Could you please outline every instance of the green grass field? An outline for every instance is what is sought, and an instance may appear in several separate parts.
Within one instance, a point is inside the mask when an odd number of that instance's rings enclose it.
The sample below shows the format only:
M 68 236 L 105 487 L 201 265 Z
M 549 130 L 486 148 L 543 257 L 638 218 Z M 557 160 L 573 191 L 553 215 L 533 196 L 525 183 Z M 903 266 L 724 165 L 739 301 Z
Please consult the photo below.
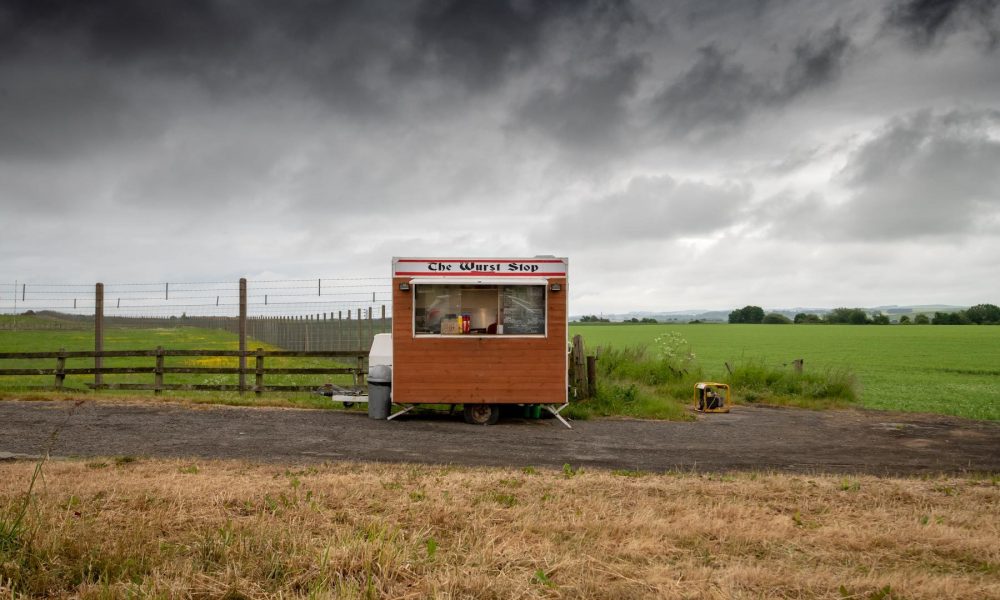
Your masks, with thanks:
M 850 369 L 860 381 L 861 406 L 878 409 L 946 414 L 979 419 L 1000 420 L 1000 327 L 982 326 L 723 325 L 717 324 L 675 325 L 573 324 L 569 334 L 583 336 L 589 352 L 599 346 L 655 346 L 654 339 L 665 332 L 675 331 L 688 341 L 706 377 L 721 378 L 726 374 L 724 363 L 737 364 L 756 360 L 778 366 L 802 357 L 806 372 L 831 369 Z
M 173 350 L 238 350 L 238 338 L 231 333 L 220 330 L 185 327 L 155 329 L 110 329 L 105 332 L 105 350 L 150 350 L 159 346 Z M 68 351 L 88 351 L 94 348 L 93 330 L 0 330 L 0 352 L 54 352 L 62 348 Z M 325 407 L 336 406 L 327 398 L 306 392 L 265 394 L 265 400 L 257 399 L 251 394 L 242 397 L 236 392 L 210 392 L 164 391 L 163 397 L 186 397 L 196 401 L 231 404 L 262 404 Z M 265 385 L 314 385 L 318 387 L 327 382 L 348 387 L 352 382 L 350 375 L 301 375 L 274 374 L 266 376 Z M 0 376 L 0 394 L 18 394 L 30 388 L 53 385 L 53 376 Z M 165 357 L 165 367 L 212 367 L 235 368 L 239 366 L 236 357 Z M 222 374 L 166 374 L 164 383 L 237 385 L 239 376 Z M 331 359 L 315 358 L 267 358 L 265 368 L 301 368 L 346 366 Z M 55 368 L 55 359 L 0 360 L 0 368 Z M 104 367 L 152 367 L 155 359 L 151 357 L 105 358 Z M 103 376 L 106 383 L 153 383 L 153 374 L 118 374 Z M 64 387 L 79 391 L 89 390 L 86 385 L 93 382 L 93 375 L 68 375 Z M 93 359 L 66 359 L 66 368 L 84 368 L 93 366 Z M 102 391 L 101 395 L 124 396 L 152 396 L 152 392 L 130 392 Z M 265 343 L 248 340 L 248 348 L 278 349 Z M 20 317 L 22 326 L 30 324 L 24 317 Z M 249 359 L 248 367 L 253 369 L 253 359 Z

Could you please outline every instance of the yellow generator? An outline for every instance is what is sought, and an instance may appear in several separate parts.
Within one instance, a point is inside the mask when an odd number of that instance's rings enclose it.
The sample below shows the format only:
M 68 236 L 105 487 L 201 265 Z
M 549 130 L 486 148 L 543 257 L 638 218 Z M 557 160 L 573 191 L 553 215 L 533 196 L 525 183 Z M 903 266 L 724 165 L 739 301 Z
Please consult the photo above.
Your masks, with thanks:
M 694 409 L 700 412 L 723 413 L 728 413 L 730 409 L 730 389 L 727 384 L 714 382 L 699 382 L 694 387 Z

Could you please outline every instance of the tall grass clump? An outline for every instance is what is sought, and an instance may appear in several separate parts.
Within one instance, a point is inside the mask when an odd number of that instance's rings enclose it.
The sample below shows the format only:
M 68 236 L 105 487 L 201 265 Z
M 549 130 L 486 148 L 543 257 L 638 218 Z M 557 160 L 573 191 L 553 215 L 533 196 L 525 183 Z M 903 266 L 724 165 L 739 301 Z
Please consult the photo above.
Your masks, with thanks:
M 6 502 L 0 501 L 0 587 L 6 581 L 12 588 L 11 598 L 16 597 L 13 592 L 18 588 L 24 579 L 32 577 L 38 572 L 45 569 L 44 561 L 39 559 L 32 546 L 38 525 L 33 526 L 28 523 L 28 512 L 34 498 L 36 483 L 42 474 L 43 466 L 48 459 L 48 449 L 44 457 L 36 463 L 23 499 L 12 498 Z M 50 442 L 50 448 L 58 432 L 58 427 L 53 433 Z
M 828 408 L 852 404 L 858 401 L 858 383 L 853 373 L 845 369 L 831 369 L 822 371 L 798 373 L 788 366 L 771 366 L 760 360 L 754 360 L 735 365 L 727 380 L 736 399 L 749 403 L 758 403 L 778 404 L 811 408 Z
M 6 562 L 19 556 L 27 543 L 29 532 L 25 521 L 37 479 L 41 473 L 43 461 L 38 461 L 31 477 L 28 489 L 21 503 L 12 502 L 3 508 L 3 512 L 0 516 L 0 562 Z
M 653 349 L 647 346 L 601 347 L 597 352 L 597 388 L 590 399 L 571 405 L 567 410 L 572 418 L 585 419 L 591 416 L 626 416 L 675 420 L 687 420 L 692 418 L 684 406 L 690 397 L 692 386 L 702 377 L 702 371 L 694 362 L 695 357 L 684 339 L 675 333 L 659 336 Z
M 652 386 L 675 383 L 701 374 L 701 370 L 695 363 L 696 357 L 687 341 L 676 332 L 669 332 L 655 338 L 653 347 L 643 346 L 603 347 L 598 349 L 598 370 L 600 376 L 614 380 L 623 380 Z

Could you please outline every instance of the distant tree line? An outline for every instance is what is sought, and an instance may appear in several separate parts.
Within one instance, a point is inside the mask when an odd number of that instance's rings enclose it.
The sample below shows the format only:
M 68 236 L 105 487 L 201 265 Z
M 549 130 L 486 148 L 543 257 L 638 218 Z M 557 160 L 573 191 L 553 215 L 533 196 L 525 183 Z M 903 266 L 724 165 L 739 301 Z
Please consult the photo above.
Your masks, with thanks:
M 765 312 L 761 307 L 749 305 L 743 308 L 733 310 L 729 315 L 729 323 L 752 323 L 757 324 L 762 323 L 765 316 Z
M 812 313 L 797 313 L 792 320 L 786 316 L 776 312 L 766 313 L 761 307 L 749 305 L 729 313 L 729 323 L 778 324 L 794 323 L 799 324 L 823 324 L 886 325 L 890 324 L 889 316 L 877 311 L 870 314 L 862 308 L 836 308 L 822 316 Z M 915 324 L 919 325 L 930 324 L 1000 324 L 1000 308 L 992 304 L 978 304 L 968 309 L 952 313 L 935 312 L 933 318 L 929 318 L 926 314 L 918 313 L 912 319 L 907 315 L 902 315 L 899 320 L 900 325 Z
M 786 316 L 775 312 L 767 313 L 759 306 L 748 305 L 740 309 L 736 309 L 730 312 L 728 319 L 729 323 L 770 324 L 785 324 L 793 322 Z
M 581 317 L 575 322 L 586 323 L 607 323 L 611 321 L 607 318 L 599 317 L 595 315 L 586 315 Z M 622 320 L 623 323 L 633 323 L 654 324 L 660 322 L 653 318 L 643 318 L 641 319 L 633 317 L 634 318 Z
M 864 309 L 858 308 L 846 308 L 842 307 L 834 309 L 824 317 L 825 322 L 832 324 L 846 324 L 863 325 L 867 324 L 886 325 L 890 324 L 889 316 L 877 311 L 869 315 Z
M 944 312 L 935 312 L 934 316 L 931 320 L 931 324 L 948 324 L 955 325 L 978 324 L 986 324 L 993 325 L 1000 324 L 1000 307 L 992 304 L 978 304 L 965 310 L 950 313 Z

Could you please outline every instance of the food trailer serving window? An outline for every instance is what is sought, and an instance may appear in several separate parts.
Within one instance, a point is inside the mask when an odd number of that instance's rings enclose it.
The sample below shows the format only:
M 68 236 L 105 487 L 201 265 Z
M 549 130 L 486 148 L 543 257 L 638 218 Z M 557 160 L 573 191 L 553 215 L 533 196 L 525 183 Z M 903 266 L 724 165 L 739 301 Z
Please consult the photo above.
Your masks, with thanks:
M 543 279 L 526 281 L 503 282 L 413 280 L 414 306 L 414 335 L 546 335 L 546 283 Z

